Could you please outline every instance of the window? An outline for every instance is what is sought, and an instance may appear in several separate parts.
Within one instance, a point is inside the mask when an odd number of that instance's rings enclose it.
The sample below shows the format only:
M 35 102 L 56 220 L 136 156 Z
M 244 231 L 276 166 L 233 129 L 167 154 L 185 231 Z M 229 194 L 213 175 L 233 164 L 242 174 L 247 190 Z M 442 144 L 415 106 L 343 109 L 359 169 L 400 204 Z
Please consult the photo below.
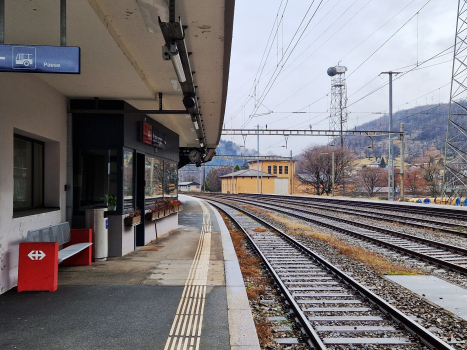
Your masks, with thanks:
M 271 166 L 268 166 L 268 173 L 271 174 Z
M 74 192 L 75 208 L 79 211 L 100 207 L 108 206 L 108 211 L 115 211 L 117 208 L 117 167 L 117 150 L 102 149 L 100 150 L 80 150 L 78 159 L 75 159 L 74 187 Z
M 281 166 L 279 166 L 279 174 L 282 174 L 283 172 L 283 167 Z
M 288 166 L 284 166 L 284 174 L 288 174 Z
M 164 197 L 177 197 L 177 193 L 178 171 L 178 167 L 177 163 L 174 163 L 164 162 L 164 168 L 165 172 L 164 181 Z
M 277 174 L 277 167 L 275 164 L 273 167 L 273 174 Z
M 124 207 L 124 211 L 130 210 L 134 210 L 134 179 L 133 181 L 134 172 L 133 168 L 134 152 L 129 150 L 123 150 L 123 185 Z
M 153 207 L 155 202 L 158 198 L 162 197 L 163 193 L 163 178 L 164 174 L 163 169 L 163 161 L 158 159 L 146 156 L 145 161 L 145 197 L 146 207 Z
M 14 134 L 14 175 L 13 210 L 36 208 L 44 206 L 44 143 L 39 141 Z

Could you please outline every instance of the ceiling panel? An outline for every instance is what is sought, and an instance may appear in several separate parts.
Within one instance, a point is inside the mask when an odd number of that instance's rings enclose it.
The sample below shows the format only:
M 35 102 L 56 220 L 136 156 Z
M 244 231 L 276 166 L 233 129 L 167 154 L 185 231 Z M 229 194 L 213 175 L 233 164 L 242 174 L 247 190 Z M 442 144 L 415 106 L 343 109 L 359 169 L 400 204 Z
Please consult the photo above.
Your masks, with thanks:
M 67 5 L 67 46 L 81 46 L 81 75 L 64 75 L 38 74 L 37 76 L 70 98 L 81 98 L 122 99 L 139 109 L 158 109 L 157 94 L 163 92 L 163 109 L 184 109 L 182 102 L 182 93 L 174 90 L 171 81 L 176 75 L 171 62 L 162 60 L 162 46 L 164 42 L 161 31 L 149 32 L 136 0 L 68 0 Z M 181 17 L 182 24 L 189 26 L 185 32 L 187 49 L 191 52 L 190 61 L 197 90 L 208 146 L 216 148 L 223 117 L 227 84 L 224 73 L 224 35 L 225 29 L 224 0 L 213 1 L 209 0 L 190 1 L 176 1 L 176 15 Z M 59 0 L 6 0 L 5 37 L 5 44 L 59 45 Z M 150 115 L 157 121 L 180 134 L 180 146 L 198 146 L 191 119 L 181 115 Z M 161 0 L 141 0 L 145 2 L 161 3 Z M 230 49 L 230 37 L 227 41 Z

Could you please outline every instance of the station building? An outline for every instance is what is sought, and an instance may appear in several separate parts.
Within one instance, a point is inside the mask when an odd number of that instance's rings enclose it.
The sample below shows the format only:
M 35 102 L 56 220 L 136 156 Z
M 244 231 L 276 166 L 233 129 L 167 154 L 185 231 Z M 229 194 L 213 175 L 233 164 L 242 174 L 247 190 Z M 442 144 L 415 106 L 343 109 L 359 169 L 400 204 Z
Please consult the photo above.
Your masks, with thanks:
M 17 285 L 19 243 L 25 241 L 28 231 L 68 221 L 72 228 L 83 228 L 86 209 L 108 206 L 109 256 L 122 256 L 155 238 L 156 230 L 160 236 L 178 226 L 177 213 L 155 222 L 147 222 L 134 227 L 124 225 L 124 218 L 138 207 L 144 214 L 161 198 L 177 198 L 178 169 L 190 163 L 199 165 L 210 160 L 220 140 L 227 92 L 233 21 L 234 0 L 209 1 L 165 0 L 82 0 L 67 1 L 46 0 L 5 0 L 0 10 L 4 25 L 0 30 L 0 76 L 0 208 L 0 294 Z M 69 62 L 65 54 L 77 51 L 78 63 Z M 45 50 L 53 52 L 45 61 L 39 54 Z M 68 65 L 73 68 L 66 74 L 59 70 Z
M 184 192 L 200 192 L 201 190 L 201 184 L 197 182 L 192 181 L 189 181 L 185 182 L 179 182 L 178 187 L 179 191 Z
M 294 182 L 295 167 L 295 161 L 291 160 L 265 158 L 266 159 L 252 160 L 248 162 L 249 168 L 221 176 L 222 193 L 236 194 L 241 193 L 254 193 L 277 194 L 293 194 Z

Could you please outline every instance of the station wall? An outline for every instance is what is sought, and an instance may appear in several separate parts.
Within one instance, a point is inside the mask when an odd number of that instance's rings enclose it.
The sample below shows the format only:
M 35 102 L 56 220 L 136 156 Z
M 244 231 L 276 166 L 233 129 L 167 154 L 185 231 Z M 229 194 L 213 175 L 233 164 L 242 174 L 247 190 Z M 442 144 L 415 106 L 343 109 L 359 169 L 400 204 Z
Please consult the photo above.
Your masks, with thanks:
M 257 193 L 257 177 L 235 177 L 233 180 L 233 187 L 232 184 L 232 178 L 226 177 L 221 179 L 222 189 L 221 188 L 222 193 L 235 193 L 233 194 L 242 193 Z M 274 177 L 262 177 L 259 181 L 260 189 L 260 193 L 274 194 Z
M 17 73 L 0 73 L 2 81 L 0 85 L 0 213 L 0 294 L 5 292 L 17 285 L 18 253 L 19 243 L 25 240 L 28 230 L 64 222 L 66 214 L 66 194 L 64 187 L 66 180 L 66 115 L 67 101 L 66 97 L 34 75 Z M 45 208 L 38 208 L 31 210 L 13 211 L 14 178 L 14 134 L 42 142 L 44 147 L 43 174 L 43 200 Z

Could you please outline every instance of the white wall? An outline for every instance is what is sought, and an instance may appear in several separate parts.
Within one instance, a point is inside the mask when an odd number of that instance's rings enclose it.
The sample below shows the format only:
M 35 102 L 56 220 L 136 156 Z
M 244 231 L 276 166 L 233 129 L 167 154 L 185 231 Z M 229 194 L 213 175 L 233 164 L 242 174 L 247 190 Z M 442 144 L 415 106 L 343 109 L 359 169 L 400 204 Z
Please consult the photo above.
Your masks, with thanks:
M 158 239 L 173 230 L 178 228 L 178 213 L 173 213 L 163 218 L 152 221 L 144 220 L 145 228 L 145 245 L 151 241 L 156 239 L 156 224 L 157 226 L 157 237 Z
M 28 230 L 42 227 L 65 221 L 65 213 L 66 193 L 64 189 L 66 178 L 66 109 L 67 101 L 65 97 L 33 74 L 22 73 L 0 73 L 1 82 L 0 87 L 0 234 L 0 294 L 17 285 L 18 244 L 25 239 Z M 13 218 L 13 132 L 36 138 L 45 142 L 45 189 L 44 198 L 47 205 L 58 206 L 60 210 L 34 215 L 17 218 Z

